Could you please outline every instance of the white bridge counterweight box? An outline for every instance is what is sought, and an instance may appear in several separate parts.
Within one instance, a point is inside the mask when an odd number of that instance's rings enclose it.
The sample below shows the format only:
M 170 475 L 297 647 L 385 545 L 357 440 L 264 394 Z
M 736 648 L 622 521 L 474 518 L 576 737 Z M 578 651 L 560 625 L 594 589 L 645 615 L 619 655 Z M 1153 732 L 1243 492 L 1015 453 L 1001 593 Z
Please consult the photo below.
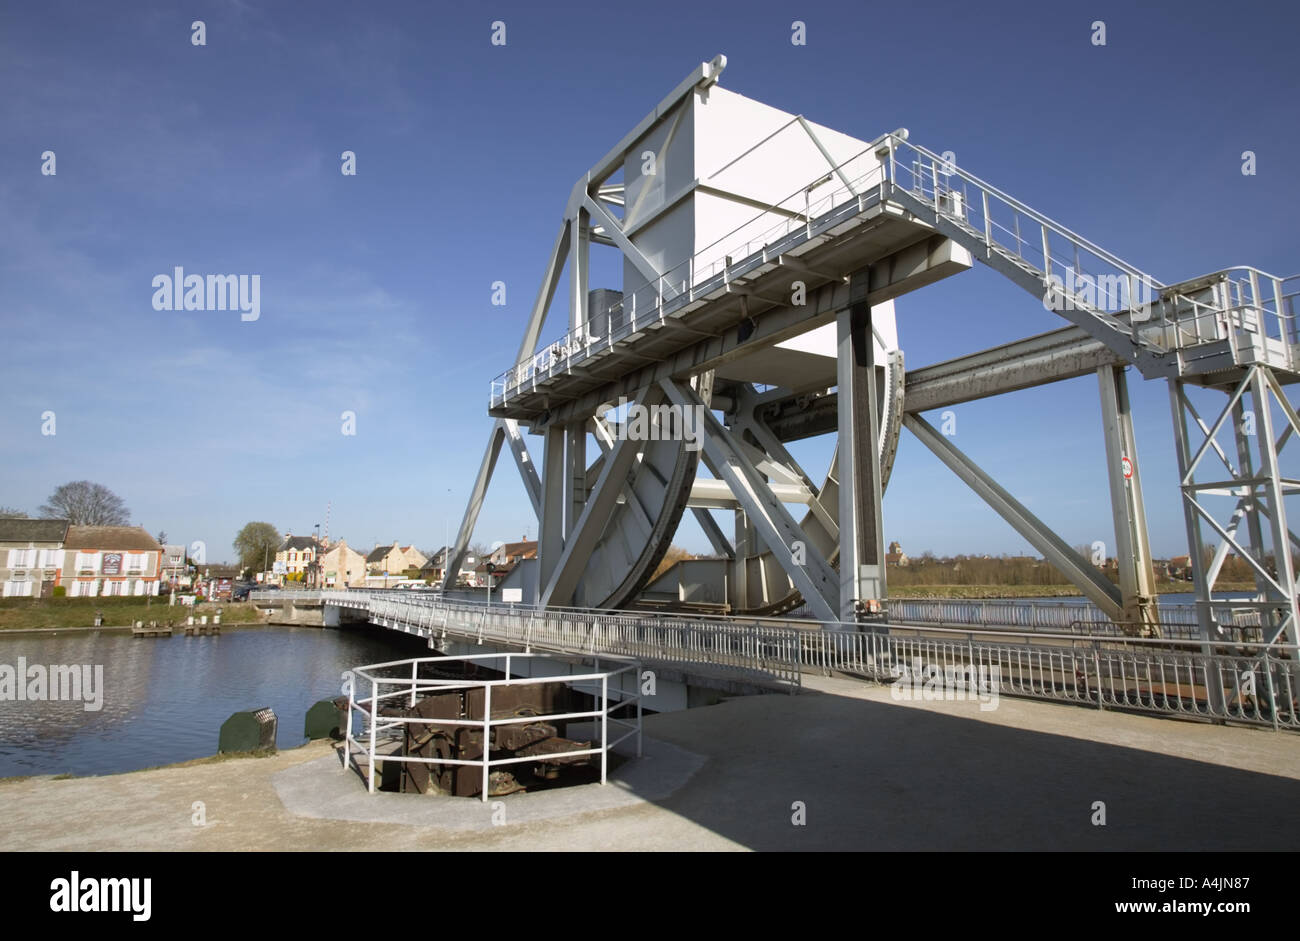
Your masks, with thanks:
M 715 85 L 697 89 L 647 131 L 630 150 L 622 171 L 625 185 L 624 231 L 652 268 L 664 273 L 663 292 L 668 297 L 721 271 L 728 255 L 735 261 L 780 238 L 810 215 L 818 217 L 882 181 L 882 163 L 867 143 Z M 647 285 L 647 274 L 631 260 L 624 260 L 624 312 L 642 314 L 657 303 L 659 283 Z

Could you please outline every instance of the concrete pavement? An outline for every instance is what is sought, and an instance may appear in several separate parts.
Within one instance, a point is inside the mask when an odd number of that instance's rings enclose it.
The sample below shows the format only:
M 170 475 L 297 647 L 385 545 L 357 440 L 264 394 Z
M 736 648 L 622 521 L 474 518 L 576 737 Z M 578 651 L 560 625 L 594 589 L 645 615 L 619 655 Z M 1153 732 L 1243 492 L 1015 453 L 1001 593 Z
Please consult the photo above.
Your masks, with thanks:
M 896 702 L 888 689 L 844 678 L 808 676 L 803 694 L 738 698 L 707 708 L 646 717 L 645 734 L 655 740 L 642 767 L 596 794 L 592 811 L 577 789 L 502 798 L 494 819 L 494 802 L 412 795 L 365 795 L 356 776 L 340 770 L 330 745 L 318 743 L 263 759 L 246 759 L 85 779 L 0 781 L 0 801 L 6 809 L 0 849 L 213 849 L 483 849 L 646 850 L 915 849 L 1248 850 L 1292 848 L 1300 823 L 1300 735 L 1223 727 L 1004 698 L 992 712 L 969 702 Z

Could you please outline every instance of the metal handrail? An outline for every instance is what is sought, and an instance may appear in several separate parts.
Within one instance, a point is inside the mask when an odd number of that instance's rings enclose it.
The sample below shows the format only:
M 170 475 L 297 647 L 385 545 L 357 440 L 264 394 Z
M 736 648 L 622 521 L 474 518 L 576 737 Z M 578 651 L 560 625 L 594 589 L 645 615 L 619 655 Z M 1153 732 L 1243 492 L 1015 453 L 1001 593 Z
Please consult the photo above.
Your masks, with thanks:
M 902 147 L 908 148 L 944 167 L 943 174 L 948 175 L 948 171 L 1000 199 L 1009 206 L 1068 239 L 1068 240 L 1127 272 L 1148 280 L 1160 287 L 1165 287 L 1147 274 L 1059 223 L 974 175 L 923 146 L 912 143 L 905 138 L 891 134 L 887 136 L 895 149 Z
M 592 614 L 456 601 L 429 601 L 414 603 L 401 598 L 365 599 L 370 619 L 430 638 L 441 632 L 420 615 L 431 610 L 461 619 L 460 632 L 471 632 L 481 642 L 488 640 L 566 652 L 599 652 L 633 656 L 652 661 L 696 664 L 700 670 L 761 680 L 769 678 L 783 684 L 799 685 L 798 665 L 770 657 L 763 644 L 773 642 L 795 643 L 798 632 L 794 628 L 775 629 L 775 637 L 760 636 L 758 626 L 690 623 L 682 619 L 639 617 L 607 611 Z M 358 599 L 324 598 L 339 604 Z
M 1150 311 L 1158 302 L 1161 316 L 1154 326 L 1160 330 L 1173 330 L 1172 337 L 1158 343 L 1149 322 L 1130 317 L 1127 323 L 1117 315 L 1126 312 L 1087 302 L 1076 292 L 1065 292 L 1073 306 L 1089 311 L 1137 343 L 1162 352 L 1173 352 L 1193 348 L 1206 342 L 1198 325 L 1192 333 L 1184 329 L 1188 321 L 1199 325 L 1204 317 L 1222 317 L 1235 360 L 1240 350 L 1236 330 L 1247 329 L 1245 312 L 1256 313 L 1264 323 L 1269 314 L 1277 319 L 1277 330 L 1263 332 L 1288 344 L 1278 352 L 1288 368 L 1296 366 L 1294 315 L 1279 309 L 1285 296 L 1282 285 L 1288 280 L 1245 266 L 1219 273 L 1232 284 L 1249 286 L 1249 302 L 1234 305 L 1226 296 L 1216 304 L 1207 304 L 1180 293 L 1169 293 L 1169 287 L 1129 263 L 924 147 L 891 136 L 890 177 L 897 185 L 899 172 L 897 153 L 915 153 L 915 165 L 929 172 L 911 171 L 916 191 L 935 213 L 963 226 L 989 249 L 1018 260 L 1043 277 L 1045 289 L 1050 290 L 1054 264 L 1066 272 L 1087 273 L 1080 265 L 1080 250 L 1119 272 L 1128 286 L 1130 313 L 1135 304 L 1138 284 L 1146 287 L 1153 297 L 1141 306 Z M 1040 227 L 1041 267 L 1020 248 L 1034 244 L 1020 236 L 1020 217 Z M 991 198 L 1012 210 L 1015 231 L 993 221 L 989 209 Z M 1072 259 L 1053 255 L 1050 232 L 1067 241 Z M 1015 251 L 995 240 L 992 230 L 994 226 L 1016 238 Z M 969 190 L 940 182 L 940 176 L 957 178 L 975 188 L 978 200 L 971 200 Z M 961 213 L 952 204 L 945 208 L 943 196 L 948 193 L 962 196 Z M 966 217 L 977 212 L 983 220 L 983 232 Z M 1230 273 L 1239 270 L 1250 274 L 1246 280 L 1231 279 Z M 1260 277 L 1274 288 L 1266 293 L 1259 289 Z M 1215 332 L 1209 338 L 1210 342 L 1225 339 Z M 1213 276 L 1189 280 L 1213 280 Z
M 1243 655 L 1208 654 L 1189 644 L 1180 650 L 1152 651 L 1135 646 L 1135 640 L 1073 638 L 1075 643 L 1051 647 L 957 639 L 904 637 L 875 633 L 818 632 L 806 636 L 800 659 L 807 665 L 858 675 L 888 683 L 898 683 L 916 664 L 928 673 L 978 678 L 977 692 L 993 697 L 1002 694 L 1177 716 L 1271 726 L 1275 729 L 1300 730 L 1300 663 L 1292 651 L 1257 650 Z M 916 698 L 954 698 L 941 692 Z
M 366 749 L 369 793 L 376 792 L 375 770 L 379 757 L 377 750 L 378 733 L 401 728 L 411 724 L 461 726 L 483 729 L 483 752 L 478 759 L 429 758 L 407 755 L 383 755 L 383 761 L 481 767 L 481 801 L 488 801 L 490 790 L 490 774 L 493 766 L 593 755 L 600 755 L 600 784 L 607 783 L 608 751 L 635 734 L 637 758 L 642 756 L 640 664 L 630 658 L 604 655 L 604 659 L 618 665 L 616 669 L 601 669 L 601 657 L 596 657 L 593 672 L 575 674 L 570 662 L 568 674 L 547 674 L 535 677 L 514 677 L 511 661 L 547 658 L 544 654 L 523 653 L 490 654 L 415 658 L 356 667 L 343 674 L 349 701 L 347 726 L 344 737 L 344 767 L 350 766 L 352 746 Z M 545 757 L 492 758 L 489 743 L 493 726 L 584 718 L 600 719 L 600 746 L 547 753 Z M 492 690 L 497 687 L 553 684 L 560 681 L 569 684 L 600 680 L 600 708 L 586 711 L 493 718 L 491 714 Z M 420 693 L 475 689 L 484 690 L 483 719 L 434 718 L 378 715 L 379 701 L 406 695 L 413 708 Z M 498 680 L 419 678 L 418 673 L 421 664 L 477 663 L 498 661 L 505 678 Z M 611 706 L 609 680 L 632 672 L 633 691 L 626 691 L 620 678 L 617 702 Z M 352 712 L 361 712 L 367 737 L 363 743 L 352 735 Z M 354 682 L 358 678 L 369 681 L 372 695 L 357 700 Z M 612 718 L 612 713 L 635 704 L 635 722 Z M 411 676 L 379 677 L 378 670 L 409 667 Z M 611 740 L 608 725 L 624 726 L 630 730 Z M 380 693 L 383 684 L 401 687 L 392 692 Z
M 966 626 L 896 625 L 874 630 L 868 625 L 839 625 L 840 630 L 819 627 L 803 630 L 755 625 L 734 625 L 718 619 L 704 625 L 687 619 L 605 612 L 599 619 L 570 612 L 459 602 L 412 603 L 398 599 L 374 599 L 370 613 L 382 623 L 427 624 L 416 632 L 433 636 L 427 619 L 409 612 L 445 611 L 444 634 L 453 619 L 465 622 L 456 630 L 478 635 L 480 640 L 582 653 L 621 645 L 640 660 L 703 664 L 723 669 L 764 670 L 777 679 L 809 669 L 834 670 L 887 682 L 898 679 L 897 666 L 920 656 L 928 662 L 972 668 L 993 663 L 1008 680 L 997 688 L 1005 694 L 1152 712 L 1268 725 L 1290 729 L 1300 728 L 1296 699 L 1300 693 L 1300 649 L 1293 645 L 1223 640 L 1208 643 L 1198 640 L 983 629 Z
M 1096 605 L 1086 601 L 1076 602 L 932 598 L 928 599 L 888 599 L 883 602 L 888 623 L 900 626 L 931 627 L 939 631 L 953 628 L 988 627 L 991 634 L 1026 631 L 1046 637 L 1053 628 L 1064 630 L 1073 622 L 1101 622 L 1111 620 Z M 728 626 L 805 630 L 817 624 L 835 630 L 855 630 L 860 626 L 852 622 L 815 622 L 792 617 L 728 616 L 724 618 L 687 612 L 652 613 L 571 606 L 552 606 L 542 609 L 526 603 L 489 602 L 475 598 L 445 598 L 440 591 L 400 591 L 381 589 L 320 589 L 292 592 L 291 598 L 308 602 L 319 602 L 325 594 L 345 606 L 361 607 L 367 599 L 391 600 L 412 606 L 456 605 L 456 610 L 479 613 L 488 608 L 526 614 L 565 614 L 581 619 L 621 619 L 621 623 L 648 618 L 684 623 L 697 627 Z M 1221 618 L 1223 628 L 1236 631 L 1259 628 L 1258 612 L 1272 606 L 1268 601 L 1219 599 L 1208 602 L 1213 611 L 1228 614 Z M 1159 604 L 1159 625 L 1167 634 L 1174 630 L 1188 641 L 1198 637 L 1179 629 L 1198 629 L 1200 604 Z M 278 600 L 285 596 L 284 591 L 250 592 L 250 600 Z
M 1281 287 L 1287 280 L 1247 266 L 1224 270 L 1250 272 L 1250 303 L 1211 305 L 1181 294 L 1166 295 L 1167 285 L 1003 191 L 897 133 L 885 134 L 811 183 L 836 174 L 847 179 L 843 169 L 888 147 L 889 158 L 814 202 L 783 211 L 795 213 L 742 242 L 727 242 L 760 220 L 810 192 L 811 184 L 772 204 L 703 249 L 653 279 L 646 279 L 618 302 L 523 359 L 490 382 L 490 403 L 495 407 L 560 366 L 569 367 L 664 318 L 667 308 L 695 301 L 700 288 L 720 276 L 726 281 L 731 268 L 745 268 L 755 253 L 765 255 L 774 234 L 784 238 L 802 228 L 809 238 L 824 219 L 855 198 L 860 212 L 884 200 L 887 188 L 900 187 L 900 154 L 914 155 L 917 168 L 928 162 L 929 177 L 912 168 L 912 187 L 902 189 L 926 196 L 928 183 L 934 210 L 965 226 L 989 248 L 1022 262 L 1041 276 L 1049 290 L 1054 266 L 1070 276 L 1084 275 L 1100 286 L 1103 278 L 1124 277 L 1129 304 L 1113 311 L 1104 304 L 1088 303 L 1078 291 L 1063 292 L 1070 303 L 1089 311 L 1138 344 L 1160 352 L 1183 350 L 1207 342 L 1200 327 L 1185 329 L 1187 323 L 1200 324 L 1203 318 L 1224 317 L 1237 329 L 1244 329 L 1246 311 L 1278 318 L 1277 330 L 1265 332 L 1288 343 L 1282 354 L 1288 366 L 1295 366 L 1295 316 L 1277 308 L 1285 297 Z M 1161 316 L 1155 324 L 1118 315 L 1131 312 L 1138 300 L 1140 286 L 1153 296 L 1141 306 L 1149 310 L 1159 302 Z M 1023 250 L 1034 246 L 1018 231 L 1021 217 L 1040 227 L 1041 267 Z M 1092 275 L 1081 265 L 1080 251 L 1115 270 L 1119 275 Z M 992 219 L 989 209 L 990 198 L 1013 212 L 1014 230 Z M 1049 233 L 1067 241 L 1072 259 L 1054 254 Z M 941 173 L 977 190 L 978 203 L 972 203 L 967 187 L 959 190 L 939 180 Z M 652 287 L 656 300 L 639 314 L 636 310 L 636 296 Z M 962 196 L 962 211 L 944 210 L 942 197 L 949 192 Z M 1261 277 L 1274 286 L 1271 300 L 1254 287 Z M 1014 251 L 994 238 L 994 228 L 1015 239 Z M 983 216 L 983 233 L 969 222 L 966 215 L 977 211 Z M 595 337 L 591 325 L 604 317 L 604 336 Z M 1235 357 L 1238 347 L 1235 331 L 1229 337 Z M 751 251 L 756 242 L 761 243 L 759 253 Z M 1208 339 L 1222 339 L 1215 331 Z
M 647 325 L 662 319 L 665 307 L 674 302 L 693 301 L 696 288 L 719 276 L 719 264 L 724 278 L 729 269 L 739 267 L 753 255 L 751 247 L 762 239 L 761 249 L 771 244 L 770 237 L 779 231 L 785 237 L 801 227 L 809 237 L 821 219 L 845 203 L 871 195 L 878 201 L 885 179 L 885 169 L 878 161 L 870 169 L 816 200 L 785 210 L 803 218 L 786 218 L 741 242 L 726 241 L 809 191 L 809 185 L 798 188 L 786 197 L 769 205 L 727 233 L 654 279 L 647 279 L 639 284 L 620 301 L 605 309 L 606 329 L 601 342 L 592 343 L 592 330 L 586 325 L 571 329 L 501 374 L 491 382 L 491 401 L 495 404 L 536 374 L 539 361 L 572 361 L 571 350 L 580 349 L 589 355 L 589 348 L 611 347 L 615 341 L 635 332 L 639 324 Z M 627 297 L 634 297 L 648 288 L 656 288 L 657 302 L 639 315 L 634 309 L 628 323 L 621 324 L 618 336 L 614 336 L 614 313 L 624 313 Z M 889 135 L 885 135 L 809 183 L 814 183 L 828 175 L 842 175 L 846 167 L 871 156 Z M 663 289 L 665 283 L 673 293 L 666 297 Z M 699 260 L 712 258 L 707 266 Z M 740 264 L 731 259 L 739 254 Z M 684 273 L 687 277 L 679 283 L 678 278 Z M 601 315 L 589 316 L 589 323 Z M 557 347 L 566 352 L 556 355 Z

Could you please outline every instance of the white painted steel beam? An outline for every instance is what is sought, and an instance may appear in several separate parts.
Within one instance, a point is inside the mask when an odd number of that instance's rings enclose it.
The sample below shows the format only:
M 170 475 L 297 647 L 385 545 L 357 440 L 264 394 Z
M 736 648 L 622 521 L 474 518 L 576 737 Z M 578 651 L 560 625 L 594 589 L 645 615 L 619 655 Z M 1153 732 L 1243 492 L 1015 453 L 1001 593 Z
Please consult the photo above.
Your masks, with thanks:
M 740 505 L 739 500 L 732 492 L 726 481 L 708 478 L 697 478 L 692 485 L 688 502 L 688 507 L 720 509 L 735 509 Z M 813 502 L 814 495 L 801 485 L 775 483 L 769 482 L 767 487 L 777 499 L 786 504 L 808 504 Z
M 851 622 L 858 620 L 859 606 L 868 602 L 883 602 L 887 597 L 885 549 L 883 531 L 879 409 L 871 309 L 863 300 L 845 309 L 837 316 L 838 432 L 838 530 L 839 542 L 838 613 L 840 621 Z M 861 297 L 867 293 L 865 279 L 855 275 L 850 291 Z
M 536 516 L 540 521 L 542 510 L 541 485 L 536 468 L 528 451 L 517 422 L 512 419 L 502 419 L 502 426 L 529 498 Z
M 506 436 L 503 420 L 498 420 L 493 423 L 489 438 L 456 540 L 453 550 L 449 556 L 443 583 L 444 590 L 454 585 L 464 559 L 488 487 L 490 483 L 501 448 Z
M 1098 369 L 1108 476 L 1115 536 L 1119 583 L 1123 599 L 1124 621 L 1151 625 L 1158 621 L 1158 600 L 1141 484 L 1141 475 L 1128 391 L 1125 367 L 1102 366 Z
M 565 509 L 564 479 L 566 430 L 562 427 L 556 426 L 545 430 L 542 484 L 544 488 L 540 522 L 538 551 L 539 567 L 538 590 L 549 583 L 563 553 L 565 537 L 564 527 Z
M 659 280 L 662 274 L 624 233 L 620 224 L 605 208 L 588 196 L 583 203 L 591 217 L 601 225 L 603 231 L 617 246 L 626 258 L 631 261 L 648 284 L 654 286 L 658 294 L 661 286 Z M 666 282 L 663 286 L 662 297 L 675 297 L 679 292 Z
M 544 324 L 569 251 L 569 239 L 570 225 L 566 222 L 561 227 L 544 271 L 541 285 L 533 305 L 520 347 L 515 362 L 521 363 L 535 354 L 541 331 Z
M 1118 587 L 1105 578 L 1090 562 L 1077 554 L 1070 546 L 933 427 L 919 416 L 908 414 L 904 417 L 905 426 L 948 467 L 1034 547 L 1075 586 L 1113 620 L 1122 620 L 1124 612 L 1123 599 Z

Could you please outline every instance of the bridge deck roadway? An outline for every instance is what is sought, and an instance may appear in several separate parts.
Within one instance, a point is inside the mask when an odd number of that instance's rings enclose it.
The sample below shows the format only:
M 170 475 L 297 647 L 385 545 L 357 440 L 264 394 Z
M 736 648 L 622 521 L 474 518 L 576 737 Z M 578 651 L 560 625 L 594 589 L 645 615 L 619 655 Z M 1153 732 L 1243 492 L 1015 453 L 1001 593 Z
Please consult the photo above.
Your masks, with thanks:
M 329 746 L 320 744 L 263 758 L 82 779 L 16 779 L 0 782 L 0 800 L 7 810 L 0 848 L 184 850 L 715 849 L 935 849 L 1232 850 L 1291 849 L 1300 826 L 1300 738 L 1263 731 L 1186 723 L 1004 698 L 993 711 L 980 712 L 978 702 L 895 702 L 886 688 L 838 678 L 808 677 L 804 695 L 746 697 L 705 708 L 646 717 L 646 736 L 705 759 L 692 775 L 676 782 L 655 779 L 681 774 L 681 762 L 655 764 L 653 747 L 628 799 L 603 801 L 606 810 L 585 813 L 574 791 L 505 797 L 506 824 L 491 825 L 492 805 L 463 799 L 453 811 L 464 816 L 456 827 L 430 824 L 430 803 L 455 799 L 365 793 L 358 778 L 341 770 Z M 206 802 L 207 826 L 193 826 L 188 809 L 197 796 Z M 792 803 L 806 807 L 806 826 L 791 825 Z M 1105 802 L 1106 826 L 1091 824 L 1096 801 Z M 557 802 L 526 812 L 520 799 Z

